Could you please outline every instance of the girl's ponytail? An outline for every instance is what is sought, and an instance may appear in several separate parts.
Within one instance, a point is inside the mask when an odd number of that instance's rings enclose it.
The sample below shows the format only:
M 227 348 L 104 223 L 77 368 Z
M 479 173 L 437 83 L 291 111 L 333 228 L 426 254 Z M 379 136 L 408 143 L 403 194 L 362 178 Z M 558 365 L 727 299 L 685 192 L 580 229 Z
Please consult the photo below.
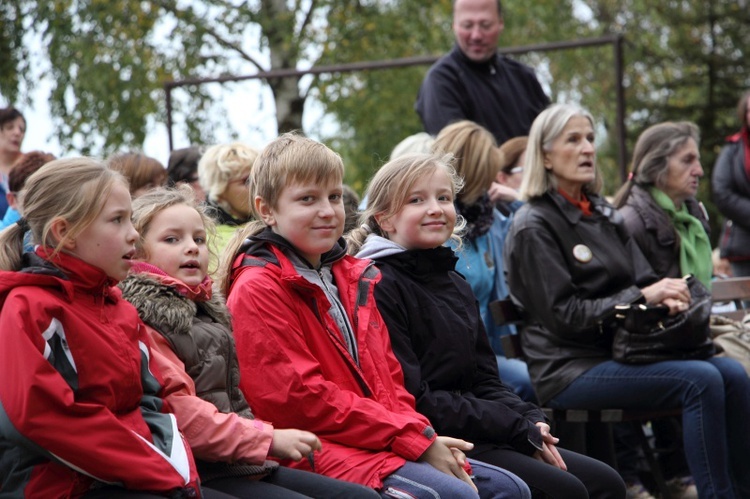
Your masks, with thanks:
M 23 218 L 16 223 L 8 227 L 4 230 L 0 232 L 0 270 L 13 271 L 21 270 L 22 260 L 22 255 L 24 251 L 24 237 L 28 227 Z
M 351 230 L 345 237 L 347 244 L 347 253 L 351 255 L 356 255 L 364 243 L 368 235 L 374 233 L 380 235 L 380 229 L 374 217 L 363 214 L 360 218 L 361 225 L 358 226 Z

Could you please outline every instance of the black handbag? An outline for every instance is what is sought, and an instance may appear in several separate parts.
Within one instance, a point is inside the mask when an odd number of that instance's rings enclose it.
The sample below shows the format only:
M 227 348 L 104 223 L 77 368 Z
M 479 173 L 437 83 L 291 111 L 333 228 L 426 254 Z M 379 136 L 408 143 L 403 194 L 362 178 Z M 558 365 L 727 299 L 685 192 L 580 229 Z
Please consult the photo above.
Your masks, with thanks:
M 693 276 L 686 276 L 691 296 L 691 301 L 689 309 L 673 316 L 668 315 L 668 307 L 639 304 L 617 305 L 615 315 L 617 326 L 612 345 L 613 359 L 619 362 L 631 364 L 641 364 L 669 360 L 705 359 L 716 353 L 710 334 L 709 324 L 712 304 L 710 291 Z

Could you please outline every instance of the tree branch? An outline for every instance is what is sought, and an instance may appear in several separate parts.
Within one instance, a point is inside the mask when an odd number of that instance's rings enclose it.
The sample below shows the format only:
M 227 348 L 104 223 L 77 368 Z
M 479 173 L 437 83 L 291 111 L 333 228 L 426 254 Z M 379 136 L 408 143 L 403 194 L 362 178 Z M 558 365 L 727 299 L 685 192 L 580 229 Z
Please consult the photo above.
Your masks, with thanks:
M 220 46 L 236 52 L 245 60 L 255 66 L 258 71 L 266 71 L 267 69 L 258 61 L 254 57 L 207 25 L 197 23 L 197 15 L 196 17 L 190 8 L 185 11 L 179 11 L 176 7 L 166 0 L 152 0 L 157 4 L 168 12 L 172 13 L 178 20 L 182 19 L 181 14 L 188 12 L 191 19 L 188 21 L 197 26 L 199 25 L 202 30 L 212 37 Z

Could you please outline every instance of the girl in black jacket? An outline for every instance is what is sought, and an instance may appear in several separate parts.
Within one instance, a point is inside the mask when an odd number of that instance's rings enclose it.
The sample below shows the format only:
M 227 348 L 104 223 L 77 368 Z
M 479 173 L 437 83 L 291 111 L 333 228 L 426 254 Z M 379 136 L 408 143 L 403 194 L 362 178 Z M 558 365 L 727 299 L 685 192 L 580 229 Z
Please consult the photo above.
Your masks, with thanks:
M 375 259 L 383 277 L 374 290 L 377 305 L 388 327 L 394 351 L 403 367 L 406 387 L 416 398 L 417 410 L 427 416 L 439 432 L 473 441 L 476 446 L 466 455 L 513 472 L 527 482 L 534 497 L 625 497 L 624 484 L 615 471 L 601 462 L 556 447 L 558 439 L 552 436 L 543 414 L 537 406 L 523 401 L 501 382 L 471 287 L 454 269 L 456 259 L 452 250 L 444 245 L 454 234 L 457 218 L 453 202 L 461 183 L 450 163 L 451 157 L 421 154 L 402 157 L 383 166 L 372 180 L 368 190 L 369 204 L 362 217 L 364 224 L 349 234 L 349 251 L 360 257 Z

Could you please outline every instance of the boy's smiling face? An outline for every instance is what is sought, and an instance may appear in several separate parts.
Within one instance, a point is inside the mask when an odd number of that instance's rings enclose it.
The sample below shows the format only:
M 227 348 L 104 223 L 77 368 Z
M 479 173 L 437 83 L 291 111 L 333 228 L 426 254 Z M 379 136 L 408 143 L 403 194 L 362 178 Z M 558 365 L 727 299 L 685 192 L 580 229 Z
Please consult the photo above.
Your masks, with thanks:
M 342 199 L 342 182 L 331 182 L 324 184 L 317 184 L 311 181 L 302 183 L 298 182 L 291 183 L 282 189 L 275 207 L 271 207 L 266 201 L 259 197 L 255 198 L 256 208 L 265 223 L 271 227 L 273 231 L 283 237 L 311 264 L 316 268 L 320 263 L 320 256 L 331 249 L 343 233 L 345 214 Z

